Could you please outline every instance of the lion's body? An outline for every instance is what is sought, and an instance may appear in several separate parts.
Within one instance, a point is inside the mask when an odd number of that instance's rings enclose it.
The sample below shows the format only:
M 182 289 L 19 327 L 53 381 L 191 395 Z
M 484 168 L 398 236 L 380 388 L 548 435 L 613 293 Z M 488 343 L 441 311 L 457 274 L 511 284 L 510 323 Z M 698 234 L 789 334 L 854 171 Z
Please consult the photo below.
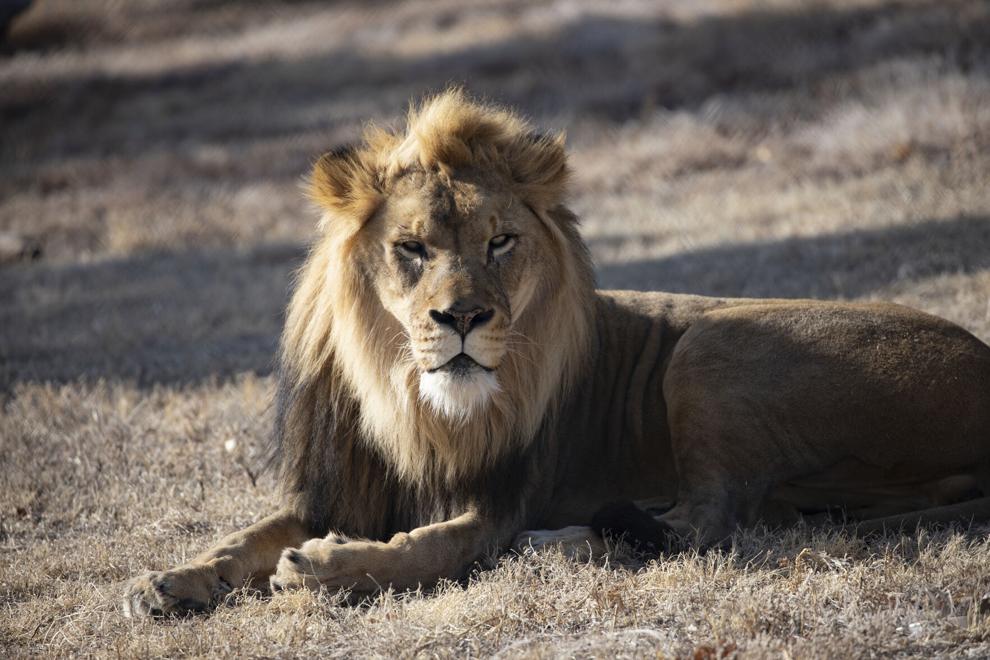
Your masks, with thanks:
M 511 514 L 519 528 L 559 528 L 588 524 L 603 504 L 617 500 L 655 500 L 679 504 L 662 519 L 681 535 L 700 533 L 699 542 L 713 543 L 739 525 L 784 523 L 803 515 L 839 510 L 853 519 L 937 506 L 974 490 L 986 494 L 990 452 L 990 348 L 958 326 L 926 314 L 895 305 L 826 303 L 815 301 L 722 299 L 664 293 L 601 291 L 588 311 L 591 327 L 584 366 L 529 443 L 504 452 L 476 477 L 452 482 L 427 473 L 414 481 L 401 480 L 355 425 L 347 432 L 326 433 L 328 420 L 311 426 L 325 443 L 301 464 L 330 471 L 317 474 L 318 486 L 299 489 L 317 495 L 311 509 L 301 510 L 315 536 L 331 530 L 383 541 L 400 532 L 447 520 L 470 503 L 496 515 Z M 954 477 L 963 488 L 945 491 L 937 486 Z
M 854 519 L 882 510 L 896 511 L 945 504 L 937 484 L 960 477 L 986 495 L 990 465 L 990 348 L 957 325 L 896 305 L 717 299 L 652 293 L 603 292 L 598 305 L 597 341 L 585 387 L 577 387 L 560 429 L 562 451 L 575 457 L 561 462 L 554 501 L 543 527 L 584 524 L 606 501 L 663 497 L 678 505 L 662 519 L 683 535 L 696 530 L 711 543 L 740 525 L 781 522 L 780 514 L 813 514 L 841 508 Z
M 615 500 L 661 498 L 675 505 L 660 518 L 665 530 L 707 546 L 758 520 L 776 523 L 842 506 L 851 516 L 872 517 L 990 494 L 990 348 L 950 322 L 897 306 L 788 301 L 730 300 L 666 294 L 594 291 L 590 260 L 572 215 L 562 204 L 567 173 L 561 140 L 538 135 L 512 114 L 474 103 L 456 91 L 433 99 L 411 114 L 405 135 L 371 130 L 362 148 L 328 153 L 314 168 L 312 196 L 324 212 L 322 235 L 301 271 L 282 337 L 274 450 L 286 504 L 276 515 L 228 538 L 186 566 L 136 579 L 124 604 L 134 613 L 196 609 L 247 580 L 271 575 L 274 588 L 331 586 L 370 592 L 388 584 L 401 589 L 459 575 L 482 554 L 504 549 L 526 528 L 586 526 L 600 507 Z

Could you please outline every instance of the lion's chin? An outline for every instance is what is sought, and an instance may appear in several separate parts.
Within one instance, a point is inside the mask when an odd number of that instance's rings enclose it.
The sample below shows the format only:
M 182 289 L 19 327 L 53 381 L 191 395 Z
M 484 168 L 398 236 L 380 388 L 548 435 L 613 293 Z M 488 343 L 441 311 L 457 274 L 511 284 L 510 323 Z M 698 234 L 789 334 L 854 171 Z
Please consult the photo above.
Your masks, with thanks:
M 467 371 L 453 371 L 445 370 L 420 373 L 419 399 L 430 407 L 438 414 L 455 421 L 464 421 L 483 410 L 489 401 L 501 389 L 494 372 L 478 368 Z

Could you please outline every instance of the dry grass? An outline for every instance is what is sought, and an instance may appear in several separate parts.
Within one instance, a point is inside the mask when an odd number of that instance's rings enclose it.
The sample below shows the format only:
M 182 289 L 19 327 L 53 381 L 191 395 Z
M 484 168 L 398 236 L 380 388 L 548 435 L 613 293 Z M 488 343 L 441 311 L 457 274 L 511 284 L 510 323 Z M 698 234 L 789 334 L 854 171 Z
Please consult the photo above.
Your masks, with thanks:
M 652 654 L 830 657 L 990 655 L 990 547 L 985 528 L 863 541 L 805 530 L 741 535 L 734 554 L 680 557 L 641 567 L 579 565 L 553 556 L 507 558 L 496 568 L 431 594 L 387 595 L 363 607 L 344 607 L 326 595 L 245 596 L 212 616 L 162 623 L 130 622 L 116 605 L 123 581 L 140 570 L 173 565 L 273 508 L 271 476 L 253 473 L 269 426 L 270 362 L 293 269 L 311 235 L 314 219 L 298 191 L 299 178 L 319 151 L 354 136 L 366 118 L 393 121 L 408 99 L 452 81 L 522 108 L 543 124 L 568 129 L 576 174 L 573 197 L 605 285 L 737 295 L 891 298 L 946 316 L 990 341 L 990 7 L 986 3 L 774 0 L 755 7 L 741 0 L 653 3 L 415 1 L 403 4 L 191 0 L 122 2 L 41 0 L 14 27 L 0 65 L 0 228 L 41 247 L 39 260 L 0 265 L 0 641 L 5 655 L 373 655 L 638 656 Z

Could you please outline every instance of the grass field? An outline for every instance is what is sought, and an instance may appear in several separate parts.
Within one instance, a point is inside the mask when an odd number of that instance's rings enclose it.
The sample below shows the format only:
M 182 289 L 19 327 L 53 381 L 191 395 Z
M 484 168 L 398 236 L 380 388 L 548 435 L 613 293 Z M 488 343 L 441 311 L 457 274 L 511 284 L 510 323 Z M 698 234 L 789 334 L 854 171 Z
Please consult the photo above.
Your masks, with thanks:
M 315 230 L 315 216 L 298 190 L 301 178 L 319 152 L 355 137 L 366 120 L 396 122 L 409 100 L 454 81 L 481 95 L 519 107 L 543 126 L 567 129 L 575 176 L 572 199 L 598 267 L 600 285 L 730 295 L 896 300 L 950 318 L 990 342 L 990 2 L 673 0 L 662 2 L 415 1 L 406 3 L 180 0 L 39 0 L 14 25 L 0 53 L 0 235 L 12 249 L 0 250 L 0 650 L 4 657 L 47 655 L 415 656 L 837 657 L 990 655 L 990 543 L 986 528 L 918 532 L 869 541 L 806 530 L 742 533 L 731 554 L 685 555 L 650 564 L 580 564 L 552 554 L 505 558 L 495 569 L 427 594 L 389 594 L 361 607 L 342 606 L 332 594 L 243 595 L 211 616 L 162 622 L 130 621 L 119 612 L 121 586 L 134 573 L 174 565 L 275 507 L 272 477 L 256 470 L 270 425 L 271 363 L 293 272 Z

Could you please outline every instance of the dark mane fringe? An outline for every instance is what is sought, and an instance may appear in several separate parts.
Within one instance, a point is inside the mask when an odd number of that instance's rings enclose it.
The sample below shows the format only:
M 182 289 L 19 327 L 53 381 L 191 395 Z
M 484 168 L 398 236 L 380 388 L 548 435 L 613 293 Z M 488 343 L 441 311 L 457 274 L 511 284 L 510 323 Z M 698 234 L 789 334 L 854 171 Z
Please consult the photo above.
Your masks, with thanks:
M 495 465 L 454 485 L 446 482 L 439 473 L 428 475 L 415 484 L 401 481 L 372 444 L 361 437 L 358 418 L 358 403 L 345 388 L 331 363 L 312 381 L 296 385 L 287 370 L 292 368 L 281 362 L 277 373 L 276 416 L 269 456 L 285 502 L 305 521 L 314 537 L 334 531 L 357 537 L 386 540 L 397 532 L 448 519 L 472 505 L 492 515 L 539 516 L 539 512 L 519 509 L 523 495 L 532 494 L 550 476 L 536 469 L 540 465 L 553 464 L 554 442 L 533 442 L 526 449 L 506 452 Z M 550 423 L 540 435 L 551 435 Z

